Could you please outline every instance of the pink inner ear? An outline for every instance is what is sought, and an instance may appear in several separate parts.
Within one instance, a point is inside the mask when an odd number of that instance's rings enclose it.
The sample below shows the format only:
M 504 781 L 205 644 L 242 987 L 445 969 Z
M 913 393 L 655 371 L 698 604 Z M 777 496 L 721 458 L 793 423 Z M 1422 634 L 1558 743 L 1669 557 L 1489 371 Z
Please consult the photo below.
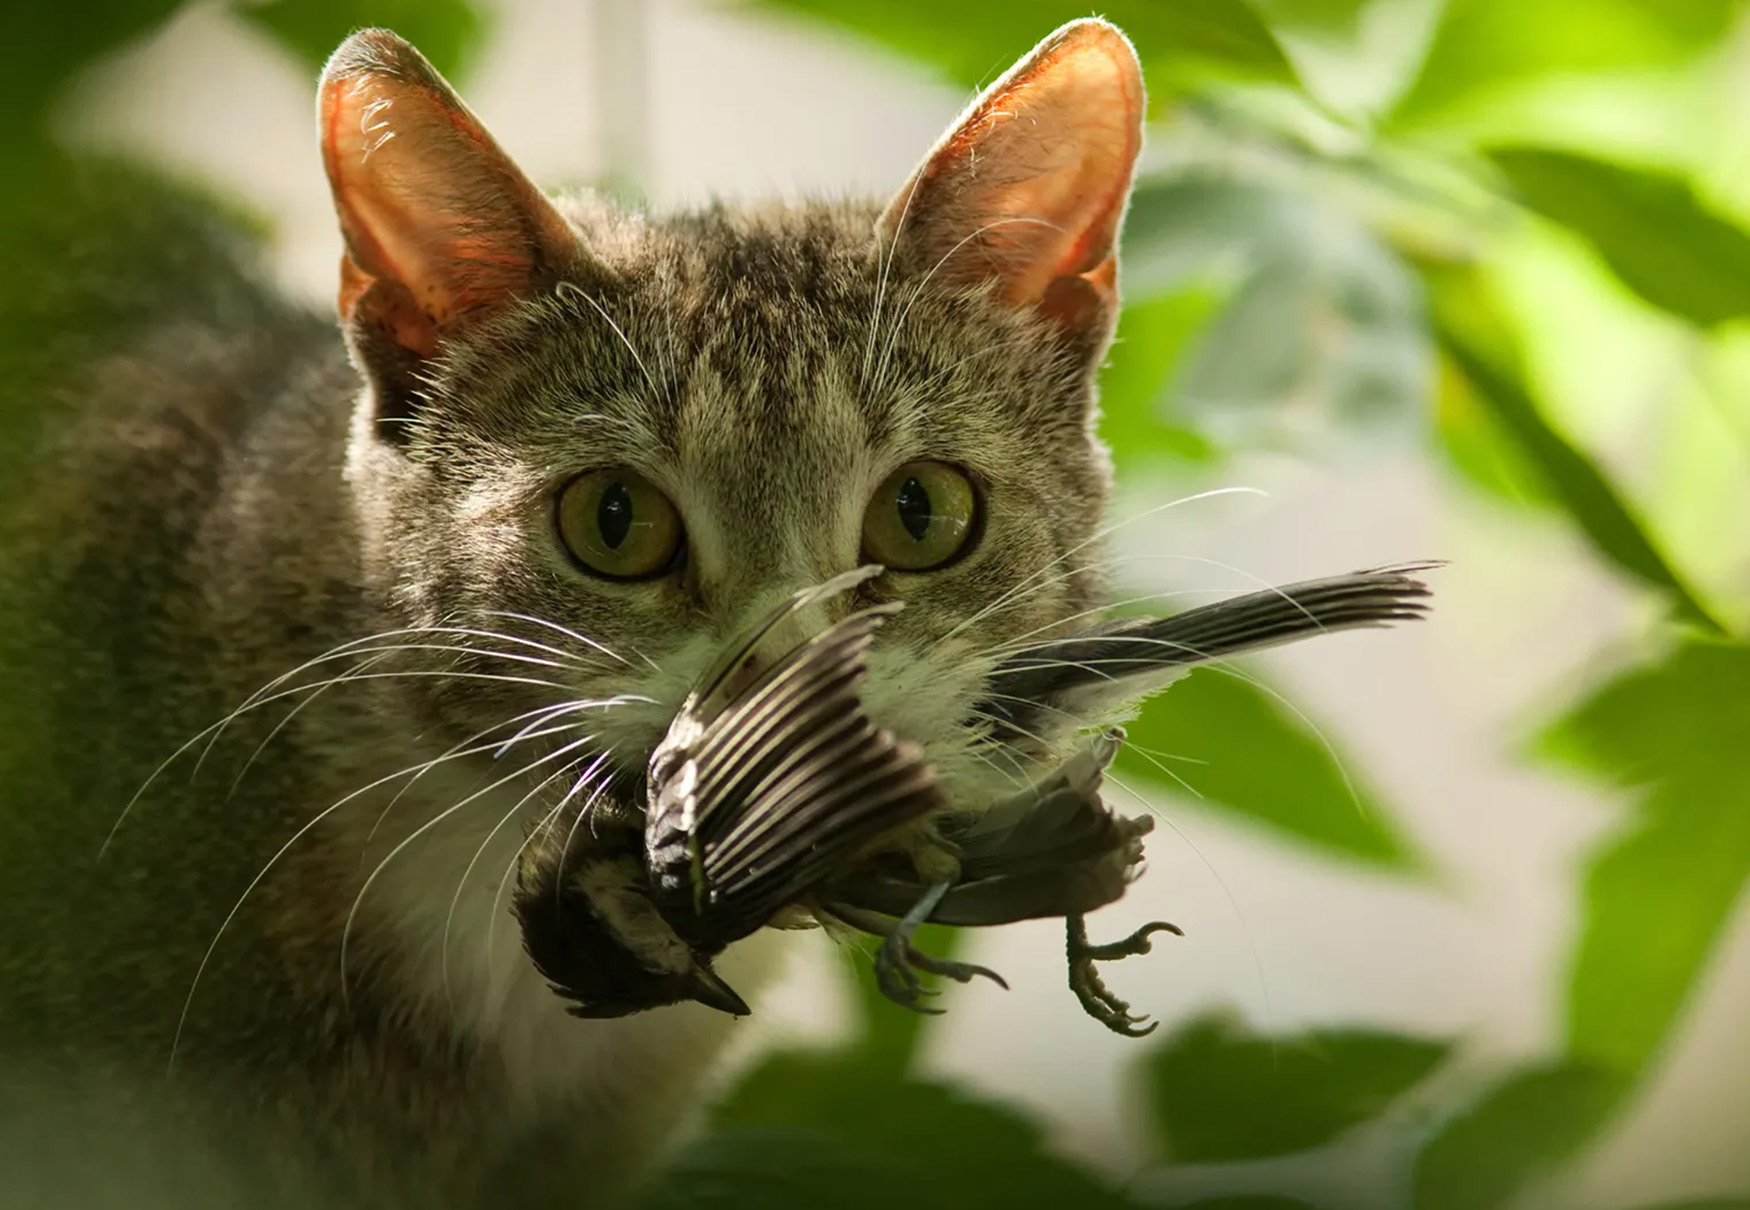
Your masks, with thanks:
M 1000 279 L 1005 297 L 1016 305 L 1046 306 L 1055 281 L 1080 277 L 1099 299 L 1115 303 L 1114 246 L 1141 141 L 1144 98 L 1139 65 L 1127 40 L 1112 25 L 1092 20 L 1073 23 L 1053 34 L 981 97 L 890 205 L 879 226 L 884 237 L 919 241 L 941 261 L 941 272 L 953 280 Z
M 425 60 L 400 39 L 378 30 L 352 38 L 332 60 L 322 82 L 320 118 L 324 157 L 346 246 L 339 301 L 342 317 L 350 321 L 362 305 L 401 345 L 425 356 L 434 350 L 439 329 L 462 315 L 528 293 L 542 269 L 575 241 L 566 223 L 515 166 Z

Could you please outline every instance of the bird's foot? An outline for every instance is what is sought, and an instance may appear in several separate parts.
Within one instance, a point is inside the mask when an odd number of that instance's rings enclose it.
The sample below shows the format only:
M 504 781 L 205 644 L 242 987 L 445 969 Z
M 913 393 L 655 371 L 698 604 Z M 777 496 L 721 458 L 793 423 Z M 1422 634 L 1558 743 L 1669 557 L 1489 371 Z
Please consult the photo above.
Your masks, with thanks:
M 938 1014 L 942 1011 L 925 1005 L 922 998 L 938 994 L 922 985 L 921 973 L 943 976 L 964 984 L 981 975 L 1007 989 L 1008 985 L 1000 975 L 986 967 L 938 958 L 917 949 L 912 942 L 917 928 L 927 920 L 951 885 L 944 882 L 935 885 L 896 923 L 871 929 L 885 937 L 876 954 L 875 968 L 878 989 L 890 1000 L 916 1012 Z
M 1145 1015 L 1132 1014 L 1130 1005 L 1110 991 L 1100 976 L 1096 964 L 1150 952 L 1152 945 L 1150 938 L 1156 932 L 1168 932 L 1182 936 L 1182 930 L 1168 922 L 1151 922 L 1119 941 L 1095 945 L 1088 941 L 1085 918 L 1081 913 L 1066 916 L 1066 947 L 1070 987 L 1088 1014 L 1115 1032 L 1130 1037 L 1141 1037 L 1152 1033 L 1158 1025 Z

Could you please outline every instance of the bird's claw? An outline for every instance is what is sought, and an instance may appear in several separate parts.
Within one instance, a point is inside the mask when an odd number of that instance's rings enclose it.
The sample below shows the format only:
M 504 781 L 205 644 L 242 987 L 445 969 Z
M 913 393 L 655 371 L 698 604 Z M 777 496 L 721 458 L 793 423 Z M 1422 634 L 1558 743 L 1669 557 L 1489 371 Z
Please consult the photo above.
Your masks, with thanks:
M 1069 985 L 1086 1012 L 1113 1031 L 1128 1037 L 1143 1037 L 1153 1032 L 1159 1024 L 1146 1015 L 1132 1014 L 1130 1004 L 1113 994 L 1100 977 L 1096 964 L 1151 952 L 1151 935 L 1160 931 L 1183 935 L 1177 926 L 1161 921 L 1151 922 L 1119 941 L 1095 945 L 1088 941 L 1084 915 L 1072 914 L 1066 917 L 1066 945 Z
M 922 997 L 938 995 L 936 991 L 923 986 L 919 972 L 947 977 L 965 985 L 978 975 L 987 978 L 1006 989 L 1008 985 L 1000 975 L 986 967 L 938 958 L 917 949 L 912 940 L 917 928 L 927 920 L 951 884 L 941 883 L 932 887 L 905 916 L 886 929 L 875 960 L 877 987 L 890 1000 L 915 1012 L 938 1015 L 944 1010 L 923 1005 Z

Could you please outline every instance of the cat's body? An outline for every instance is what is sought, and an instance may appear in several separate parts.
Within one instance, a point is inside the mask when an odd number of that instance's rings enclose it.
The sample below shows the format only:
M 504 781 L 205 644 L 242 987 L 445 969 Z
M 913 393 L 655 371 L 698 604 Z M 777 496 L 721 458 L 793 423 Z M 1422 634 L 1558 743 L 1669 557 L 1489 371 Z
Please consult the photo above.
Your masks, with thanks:
M 295 312 L 244 279 L 175 284 L 37 399 L 24 471 L 0 487 L 0 1072 L 0 1165 L 51 1204 L 233 1204 L 236 1189 L 382 1206 L 579 1205 L 621 1183 L 673 1125 L 734 1020 L 695 1003 L 604 1021 L 574 1021 L 523 954 L 505 887 L 527 831 L 645 761 L 694 678 L 738 628 L 782 596 L 855 566 L 869 493 L 898 465 L 920 457 L 966 468 L 983 511 L 972 553 L 937 572 L 883 577 L 861 599 L 905 599 L 874 656 L 868 708 L 881 723 L 923 742 L 951 792 L 1012 785 L 964 727 L 990 652 L 1096 606 L 1101 584 L 1092 540 L 1106 495 L 1107 462 L 1093 434 L 1093 378 L 1114 318 L 1112 244 L 1136 149 L 1142 98 L 1130 49 L 1111 27 L 1087 22 L 1055 36 L 984 101 L 890 206 L 807 206 L 647 220 L 576 199 L 556 210 L 537 200 L 421 65 L 385 40 L 358 39 L 327 76 L 323 127 L 348 249 L 341 296 L 352 359 L 328 322 Z M 572 476 L 600 465 L 632 465 L 674 502 L 687 527 L 684 561 L 663 579 L 602 580 L 577 567 L 553 533 L 553 496 Z M 720 967 L 748 991 L 773 964 L 769 931 L 731 950 Z M 266 686 L 336 648 L 219 732 L 207 730 Z M 1002 170 L 956 182 L 978 152 Z M 1088 153 L 1064 159 L 1060 144 L 1083 130 Z
M 308 1125 L 308 1144 L 353 1155 L 421 1205 L 474 1189 L 489 1202 L 585 1141 L 592 1165 L 628 1167 L 649 1147 L 732 1021 L 696 1005 L 585 1026 L 572 1019 L 523 957 L 514 919 L 492 895 L 523 829 L 502 828 L 458 898 L 447 965 L 421 947 L 416 928 L 438 932 L 481 836 L 524 791 L 507 787 L 391 864 L 358 911 L 344 992 L 337 942 L 362 881 L 387 850 L 361 840 L 402 780 L 356 803 L 269 861 L 316 813 L 367 783 L 444 751 L 383 681 L 331 689 L 273 736 L 292 700 L 239 717 L 191 777 L 196 753 L 151 776 L 173 752 L 275 678 L 346 639 L 395 629 L 399 622 L 361 589 L 361 521 L 345 478 L 354 374 L 330 324 L 264 300 L 232 328 L 186 321 L 148 327 L 65 386 L 73 408 L 51 421 L 31 476 L 7 484 L 4 665 L 7 679 L 0 850 L 8 856 L 0 893 L 0 1038 L 11 1077 L 0 1147 L 43 1144 L 11 1115 L 50 1108 L 72 1070 L 95 1071 L 95 1098 L 140 1097 L 152 1122 L 172 1121 L 156 1083 L 166 1075 L 217 1116 L 204 1125 L 166 1131 L 165 1146 L 201 1148 L 236 1128 L 239 1109 Z M 474 774 L 437 770 L 403 796 L 377 839 L 390 842 L 480 786 Z M 54 1162 L 79 1169 L 99 1132 L 70 1123 Z M 208 947 L 239 900 L 241 905 L 202 970 Z M 546 1160 L 521 1152 L 565 1142 Z M 150 1168 L 117 1183 L 130 1195 Z

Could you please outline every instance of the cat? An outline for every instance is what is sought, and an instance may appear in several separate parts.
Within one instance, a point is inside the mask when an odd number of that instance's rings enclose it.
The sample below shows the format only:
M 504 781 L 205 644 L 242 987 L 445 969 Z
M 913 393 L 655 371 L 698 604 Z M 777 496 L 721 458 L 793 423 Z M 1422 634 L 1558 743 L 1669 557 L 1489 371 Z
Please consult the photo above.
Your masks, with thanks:
M 0 1168 L 50 1205 L 595 1205 L 622 1192 L 684 1118 L 735 1021 L 705 1001 L 579 1022 L 525 953 L 510 902 L 516 864 L 532 836 L 592 827 L 618 808 L 699 677 L 733 637 L 791 595 L 870 562 L 887 569 L 820 607 L 824 618 L 899 601 L 871 648 L 861 702 L 881 726 L 919 746 L 947 798 L 971 803 L 1014 792 L 1016 769 L 1066 755 L 1096 716 L 1056 710 L 1033 717 L 1003 763 L 968 720 L 996 661 L 1099 611 L 1106 586 L 1100 539 L 1112 468 L 1097 434 L 1096 379 L 1119 312 L 1117 239 L 1144 135 L 1139 61 L 1120 30 L 1092 18 L 1059 28 L 974 101 L 889 199 L 644 213 L 538 191 L 418 52 L 386 30 L 358 32 L 334 54 L 318 87 L 320 145 L 340 224 L 339 332 L 263 287 L 206 216 L 153 185 L 117 207 L 165 277 L 129 295 L 120 262 L 89 273 L 104 298 L 140 301 L 104 337 L 57 330 L 57 373 L 32 388 L 0 491 L 0 671 Z M 751 996 L 776 968 L 783 935 L 767 928 L 729 947 L 717 969 Z

